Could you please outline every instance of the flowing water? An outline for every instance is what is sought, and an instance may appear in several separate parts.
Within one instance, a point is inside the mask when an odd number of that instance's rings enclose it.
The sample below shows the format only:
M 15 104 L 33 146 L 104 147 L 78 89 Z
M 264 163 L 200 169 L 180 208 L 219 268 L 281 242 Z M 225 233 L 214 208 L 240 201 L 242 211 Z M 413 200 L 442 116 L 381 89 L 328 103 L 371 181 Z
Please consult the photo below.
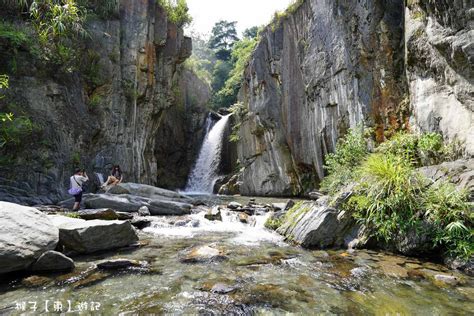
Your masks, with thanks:
M 142 247 L 103 254 L 75 258 L 77 269 L 71 274 L 21 279 L 3 280 L 0 284 L 0 314 L 21 314 L 17 309 L 24 302 L 27 312 L 31 302 L 37 302 L 37 312 L 44 312 L 47 304 L 51 312 L 54 302 L 62 302 L 64 312 L 69 306 L 76 312 L 86 307 L 99 310 L 92 314 L 112 315 L 153 314 L 256 315 L 281 315 L 289 312 L 301 315 L 325 314 L 330 315 L 469 315 L 474 311 L 474 294 L 473 279 L 462 275 L 456 275 L 461 284 L 454 286 L 436 283 L 430 276 L 438 273 L 453 274 L 442 266 L 409 258 L 370 251 L 309 251 L 285 243 L 279 235 L 262 227 L 267 213 L 248 218 L 248 224 L 240 223 L 238 213 L 222 211 L 222 221 L 209 221 L 204 218 L 205 210 L 181 217 L 154 217 L 152 225 L 141 232 Z M 93 270 L 94 263 L 103 258 L 133 258 L 147 263 L 146 268 L 132 268 L 115 272 Z
M 218 175 L 218 170 L 221 158 L 221 154 L 224 134 L 227 123 L 230 115 L 225 115 L 215 125 L 210 128 L 211 117 L 209 116 L 207 120 L 207 132 L 197 160 L 189 176 L 187 184 L 185 188 L 185 192 L 190 193 L 198 193 L 211 194 L 213 191 L 213 187 Z

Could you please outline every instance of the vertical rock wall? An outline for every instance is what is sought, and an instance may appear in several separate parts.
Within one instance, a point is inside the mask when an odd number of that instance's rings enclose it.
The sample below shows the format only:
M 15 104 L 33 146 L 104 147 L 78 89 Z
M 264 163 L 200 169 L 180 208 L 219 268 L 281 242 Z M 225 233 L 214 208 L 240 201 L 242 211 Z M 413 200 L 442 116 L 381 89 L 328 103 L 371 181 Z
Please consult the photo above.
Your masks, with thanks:
M 167 181 L 167 177 L 177 165 L 183 170 L 190 167 L 185 165 L 199 146 L 199 130 L 205 116 L 204 109 L 209 97 L 209 88 L 190 74 L 183 76 L 182 64 L 191 53 L 191 39 L 184 36 L 182 29 L 168 21 L 165 11 L 153 0 L 120 0 L 118 15 L 104 20 L 99 18 L 88 21 L 87 28 L 90 38 L 85 39 L 78 56 L 84 60 L 77 71 L 55 73 L 54 69 L 47 69 L 24 52 L 20 52 L 15 56 L 17 66 L 14 72 L 0 61 L 0 73 L 9 73 L 11 87 L 6 98 L 0 101 L 0 110 L 4 110 L 9 104 L 16 103 L 23 113 L 32 119 L 38 127 L 30 140 L 25 140 L 21 146 L 6 148 L 13 160 L 0 166 L 0 199 L 32 203 L 56 201 L 64 197 L 73 165 L 84 165 L 89 172 L 89 176 L 93 176 L 93 171 L 103 173 L 106 177 L 112 164 L 119 163 L 125 174 L 125 180 L 175 188 L 186 181 L 186 171 L 181 171 Z M 186 138 L 190 133 L 194 133 L 193 144 Z M 183 150 L 176 159 L 172 151 Z M 36 199 L 37 195 L 48 196 L 42 200 Z M 203 88 L 203 92 L 191 91 Z
M 239 131 L 240 140 L 238 144 L 239 160 L 244 167 L 241 190 L 242 194 L 273 195 L 285 195 L 300 194 L 316 187 L 320 179 L 324 176 L 323 165 L 325 155 L 334 150 L 337 139 L 350 128 L 363 122 L 375 128 L 378 140 L 383 140 L 385 131 L 393 130 L 407 123 L 405 110 L 402 106 L 406 87 L 404 70 L 403 29 L 404 6 L 401 0 L 373 0 L 361 1 L 307 0 L 294 12 L 264 30 L 245 73 L 245 81 L 240 92 L 240 99 L 248 111 Z
M 425 132 L 441 132 L 447 139 L 459 141 L 466 150 L 467 155 L 474 155 L 474 9 L 472 1 L 452 0 L 442 0 L 436 1 L 418 0 L 408 2 L 405 16 L 406 70 L 409 86 L 410 101 L 414 127 Z

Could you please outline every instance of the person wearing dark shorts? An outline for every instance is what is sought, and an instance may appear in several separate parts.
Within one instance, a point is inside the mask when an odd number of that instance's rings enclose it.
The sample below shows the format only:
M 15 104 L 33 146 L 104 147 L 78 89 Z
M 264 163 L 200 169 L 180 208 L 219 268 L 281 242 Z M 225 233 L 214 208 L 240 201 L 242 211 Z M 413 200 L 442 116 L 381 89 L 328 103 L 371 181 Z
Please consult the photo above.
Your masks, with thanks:
M 75 211 L 79 210 L 81 201 L 82 201 L 83 187 L 82 187 L 84 183 L 88 181 L 89 179 L 84 169 L 76 169 L 74 175 L 70 177 L 70 188 L 69 193 L 73 195 L 75 200 L 74 206 L 73 207 L 73 211 Z

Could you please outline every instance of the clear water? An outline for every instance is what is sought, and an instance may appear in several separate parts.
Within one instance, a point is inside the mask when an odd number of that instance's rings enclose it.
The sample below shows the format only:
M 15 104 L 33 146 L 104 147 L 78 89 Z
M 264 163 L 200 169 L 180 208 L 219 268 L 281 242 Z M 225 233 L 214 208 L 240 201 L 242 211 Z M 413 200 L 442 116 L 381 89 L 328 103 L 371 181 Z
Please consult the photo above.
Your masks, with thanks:
M 221 222 L 212 222 L 203 218 L 205 212 L 183 217 L 155 217 L 152 226 L 141 233 L 141 240 L 145 245 L 139 249 L 118 251 L 112 253 L 76 258 L 77 270 L 68 275 L 47 276 L 44 284 L 38 287 L 23 285 L 22 278 L 0 281 L 0 314 L 17 315 L 16 303 L 37 301 L 39 312 L 44 312 L 44 302 L 61 301 L 66 307 L 68 299 L 76 312 L 80 302 L 89 302 L 101 303 L 97 314 L 108 315 L 156 314 L 255 315 L 279 315 L 289 313 L 301 315 L 471 315 L 474 310 L 474 285 L 472 277 L 460 276 L 463 284 L 452 287 L 438 284 L 429 279 L 420 278 L 414 271 L 431 271 L 435 273 L 451 273 L 442 266 L 409 258 L 369 251 L 359 251 L 352 253 L 341 251 L 310 251 L 289 245 L 278 235 L 262 227 L 266 215 L 248 219 L 250 224 L 244 224 L 238 221 L 238 214 L 225 212 Z M 147 261 L 150 265 L 149 270 L 127 270 L 116 273 L 96 272 L 96 280 L 80 287 L 76 281 L 82 273 L 99 260 L 112 257 Z M 224 258 L 194 263 L 183 262 L 189 251 L 201 246 L 218 250 Z M 213 292 L 220 288 L 228 289 L 230 293 L 222 294 Z
M 185 188 L 185 192 L 190 193 L 197 193 L 212 194 L 214 184 L 218 176 L 218 170 L 221 158 L 222 145 L 224 132 L 230 115 L 224 116 L 211 128 L 207 132 L 197 160 L 188 178 L 187 184 Z M 209 128 L 211 119 L 209 116 L 206 123 Z

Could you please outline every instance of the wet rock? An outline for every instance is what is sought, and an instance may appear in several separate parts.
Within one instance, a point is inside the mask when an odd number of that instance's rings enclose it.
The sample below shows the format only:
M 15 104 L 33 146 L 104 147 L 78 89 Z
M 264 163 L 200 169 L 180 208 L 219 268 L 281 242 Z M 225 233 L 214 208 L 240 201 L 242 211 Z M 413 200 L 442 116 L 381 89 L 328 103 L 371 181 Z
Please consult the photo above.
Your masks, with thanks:
M 366 267 L 355 267 L 357 268 L 353 268 L 350 272 L 353 277 L 359 278 L 364 277 L 369 273 L 370 269 Z
M 222 251 L 216 248 L 209 246 L 200 246 L 194 248 L 187 252 L 187 253 L 181 260 L 182 262 L 187 263 L 202 263 L 209 262 L 226 260 L 227 258 Z
M 272 203 L 271 206 L 275 211 L 281 211 L 286 209 L 287 205 L 287 203 Z
M 442 286 L 447 286 L 445 285 L 453 286 L 458 285 L 461 281 L 458 277 L 451 275 L 439 274 L 435 274 L 434 277 L 435 283 Z
M 72 259 L 61 253 L 56 251 L 47 251 L 41 255 L 38 259 L 31 267 L 31 271 L 66 271 L 74 269 L 75 267 L 74 261 Z
M 102 261 L 96 264 L 99 269 L 106 270 L 111 270 L 124 269 L 132 267 L 145 267 L 149 265 L 146 261 L 142 261 L 126 259 L 120 258 L 122 259 L 114 259 Z
M 467 260 L 459 258 L 446 258 L 445 260 L 445 264 L 452 269 L 458 270 L 470 276 L 474 276 L 474 258 L 471 258 Z
M 119 220 L 129 220 L 134 218 L 134 214 L 126 212 L 116 212 L 118 219 Z
M 148 218 L 139 216 L 136 216 L 130 221 L 133 226 L 139 229 L 142 229 L 147 227 L 151 225 L 152 221 Z
M 222 221 L 222 217 L 220 208 L 217 206 L 215 207 L 214 207 L 205 214 L 205 218 L 210 221 Z
M 52 281 L 52 279 L 44 276 L 40 276 L 32 275 L 34 276 L 30 276 L 22 280 L 21 284 L 27 287 L 33 287 L 31 288 L 38 287 L 43 287 L 51 283 Z
M 190 204 L 178 202 L 162 200 L 152 200 L 148 207 L 150 211 L 151 215 L 181 215 L 190 214 L 191 212 L 192 205 Z
M 131 224 L 127 221 L 121 221 L 115 220 L 111 221 L 95 220 L 86 221 L 81 219 L 76 219 L 54 215 L 49 217 L 55 226 L 59 229 L 59 246 L 65 250 L 74 253 L 89 253 L 123 247 L 127 246 L 134 243 L 139 239 Z
M 308 197 L 312 200 L 317 200 L 323 196 L 325 196 L 322 193 L 314 191 L 315 192 L 312 192 L 308 193 Z
M 231 293 L 237 290 L 237 288 L 233 286 L 228 285 L 223 283 L 217 283 L 211 288 L 211 292 L 213 293 L 220 294 L 226 294 Z
M 100 272 L 94 272 L 90 274 L 85 277 L 78 280 L 72 283 L 73 290 L 74 289 L 78 289 L 83 288 L 97 284 L 107 279 L 110 275 L 110 273 L 102 272 L 98 271 Z
M 231 202 L 227 205 L 227 209 L 228 208 L 232 210 L 235 210 L 241 208 L 242 208 L 242 204 L 241 204 L 237 202 L 233 201 Z
M 239 221 L 243 223 L 248 224 L 249 222 L 249 215 L 245 213 L 239 213 L 238 218 L 239 216 Z
M 150 216 L 151 214 L 147 206 L 143 206 L 139 208 L 138 213 L 141 216 Z
M 379 265 L 381 269 L 384 274 L 391 277 L 402 278 L 407 278 L 408 276 L 408 270 L 396 264 L 390 262 L 384 261 L 383 261 L 379 263 Z
M 302 202 L 291 209 L 284 218 L 284 222 L 277 230 L 277 232 L 292 239 L 290 240 L 306 248 L 319 248 L 336 247 L 346 245 L 352 240 L 357 233 L 357 226 L 355 221 L 350 215 L 344 212 L 340 212 L 330 207 L 313 202 Z
M 88 220 L 100 219 L 101 220 L 115 220 L 119 218 L 118 214 L 113 210 L 109 208 L 104 208 L 102 209 L 86 209 L 78 211 L 77 214 L 81 219 Z
M 26 269 L 44 253 L 50 250 L 54 250 L 59 240 L 59 230 L 54 225 L 47 215 L 33 208 L 5 202 L 0 202 L 0 274 L 20 270 Z

